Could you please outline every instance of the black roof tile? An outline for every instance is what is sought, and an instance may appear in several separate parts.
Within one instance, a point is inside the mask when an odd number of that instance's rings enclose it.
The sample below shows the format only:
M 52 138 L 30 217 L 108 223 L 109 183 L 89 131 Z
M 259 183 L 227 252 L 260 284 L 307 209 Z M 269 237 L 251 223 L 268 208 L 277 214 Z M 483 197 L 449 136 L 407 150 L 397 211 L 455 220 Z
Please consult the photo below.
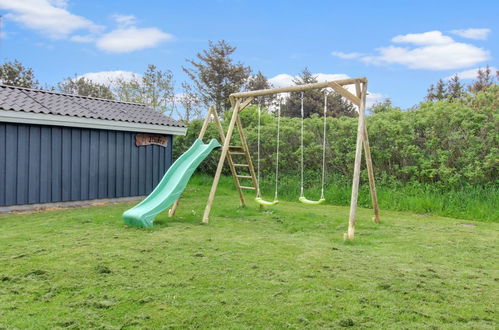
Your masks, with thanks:
M 18 87 L 4 85 L 0 85 L 0 110 L 17 111 L 69 116 L 94 119 L 99 119 L 135 123 L 179 127 L 186 127 L 181 123 L 172 119 L 159 112 L 140 104 L 114 101 L 95 98 L 64 94 Z

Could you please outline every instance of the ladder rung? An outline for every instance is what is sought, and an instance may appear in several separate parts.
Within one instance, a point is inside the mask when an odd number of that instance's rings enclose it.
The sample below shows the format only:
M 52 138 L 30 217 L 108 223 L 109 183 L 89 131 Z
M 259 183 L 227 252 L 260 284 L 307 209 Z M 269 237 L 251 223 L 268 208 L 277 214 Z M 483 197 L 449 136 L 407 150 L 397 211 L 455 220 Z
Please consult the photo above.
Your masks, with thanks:
M 243 152 L 236 152 L 230 151 L 230 154 L 233 155 L 245 155 L 245 153 Z
M 256 189 L 255 187 L 244 186 L 240 186 L 241 189 L 253 190 L 257 190 Z
M 236 175 L 237 178 L 250 179 L 252 179 L 252 176 L 244 175 Z
M 249 167 L 249 165 L 247 164 L 240 164 L 234 163 L 233 165 L 237 167 Z

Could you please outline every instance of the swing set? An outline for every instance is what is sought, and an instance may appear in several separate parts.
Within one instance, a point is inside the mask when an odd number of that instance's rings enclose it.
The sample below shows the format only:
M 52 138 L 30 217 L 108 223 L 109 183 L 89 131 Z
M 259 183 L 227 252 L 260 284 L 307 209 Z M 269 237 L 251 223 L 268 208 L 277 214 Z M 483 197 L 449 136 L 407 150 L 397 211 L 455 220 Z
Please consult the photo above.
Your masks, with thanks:
M 348 228 L 344 235 L 344 239 L 354 239 L 355 225 L 361 166 L 362 150 L 364 150 L 369 181 L 370 192 L 374 213 L 373 221 L 379 222 L 379 210 L 375 186 L 374 176 L 365 117 L 365 113 L 367 90 L 367 78 L 352 78 L 341 80 L 331 81 L 286 87 L 235 93 L 230 95 L 230 101 L 233 111 L 226 135 L 214 107 L 210 107 L 198 138 L 203 138 L 212 117 L 217 127 L 222 145 L 221 154 L 202 220 L 204 223 L 208 223 L 211 210 L 222 171 L 226 160 L 230 169 L 240 200 L 240 206 L 246 206 L 243 190 L 252 190 L 256 192 L 255 202 L 263 207 L 278 205 L 280 128 L 281 110 L 282 101 L 279 100 L 276 112 L 277 122 L 275 167 L 275 189 L 273 201 L 267 201 L 262 198 L 260 188 L 260 149 L 261 103 L 258 104 L 257 151 L 257 171 L 255 171 L 239 114 L 257 97 L 294 92 L 301 92 L 301 185 L 299 201 L 309 205 L 318 205 L 325 201 L 324 193 L 325 181 L 327 110 L 327 89 L 331 89 L 358 107 L 358 121 L 354 168 Z M 304 119 L 303 92 L 315 89 L 324 89 L 324 95 L 322 162 L 321 195 L 319 200 L 308 200 L 304 194 Z M 232 138 L 236 127 L 240 138 L 240 146 L 231 145 Z M 347 85 L 355 85 L 356 96 L 346 89 Z M 169 213 L 172 217 L 178 205 L 177 199 Z M 241 185 L 242 180 L 250 180 L 251 184 Z M 247 174 L 241 174 L 240 169 L 246 169 Z

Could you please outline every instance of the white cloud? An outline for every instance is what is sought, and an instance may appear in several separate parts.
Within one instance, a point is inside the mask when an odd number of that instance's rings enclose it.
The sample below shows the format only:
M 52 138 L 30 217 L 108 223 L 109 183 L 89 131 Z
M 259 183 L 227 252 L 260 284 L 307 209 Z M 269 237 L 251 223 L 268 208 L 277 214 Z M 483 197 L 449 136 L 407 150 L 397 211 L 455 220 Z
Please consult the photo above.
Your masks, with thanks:
M 100 49 L 112 53 L 125 53 L 153 47 L 163 42 L 174 39 L 172 35 L 164 32 L 156 28 L 145 28 L 129 27 L 127 28 L 119 28 L 104 35 L 98 39 L 96 45 Z
M 477 40 L 486 40 L 491 30 L 487 28 L 471 28 L 469 29 L 463 29 L 451 30 L 450 33 L 460 36 L 464 38 L 472 39 Z
M 127 27 L 133 25 L 135 25 L 137 22 L 137 18 L 133 15 L 124 15 L 114 14 L 116 15 L 112 15 L 112 17 L 120 27 Z
M 117 71 L 108 71 L 92 72 L 84 74 L 77 78 L 83 77 L 96 83 L 107 85 L 112 85 L 112 83 L 118 79 L 123 79 L 121 80 L 129 81 L 137 79 L 141 79 L 141 75 L 130 71 L 115 70 Z
M 293 80 L 295 77 L 288 74 L 279 74 L 269 79 L 270 84 L 271 83 L 273 87 L 277 88 L 289 86 L 294 85 Z
M 472 79 L 476 79 L 478 74 L 478 71 L 480 68 L 476 68 L 472 69 L 459 72 L 457 72 L 454 74 L 444 79 L 450 80 L 456 73 L 458 75 L 459 79 L 464 80 Z M 494 67 L 489 67 L 492 73 L 495 74 L 495 73 L 498 69 Z M 481 69 L 485 69 L 483 68 L 481 68 Z
M 344 59 L 353 59 L 361 57 L 364 54 L 356 52 L 346 53 L 338 51 L 334 51 L 330 53 L 332 55 L 339 58 Z
M 105 27 L 96 24 L 87 18 L 70 13 L 67 9 L 68 0 L 0 0 L 0 9 L 8 11 L 5 17 L 39 33 L 48 38 L 55 39 L 65 39 L 80 43 L 95 43 L 97 48 L 112 53 L 130 52 L 156 46 L 162 42 L 170 40 L 174 37 L 156 28 L 139 28 L 135 26 L 137 19 L 134 15 L 112 15 L 117 24 L 117 28 L 107 33 L 103 34 Z
M 392 42 L 399 43 L 409 43 L 419 45 L 443 45 L 453 43 L 454 41 L 452 38 L 444 35 L 439 31 L 428 31 L 430 32 L 419 33 L 413 34 L 399 35 L 392 38 Z
M 349 53 L 333 52 L 332 55 L 347 59 L 349 58 L 353 59 L 357 58 L 363 62 L 377 65 L 396 64 L 402 65 L 412 69 L 443 70 L 459 69 L 473 66 L 490 59 L 490 52 L 484 49 L 468 43 L 456 42 L 455 40 L 439 31 L 429 31 L 429 32 L 398 35 L 390 40 L 395 43 L 406 43 L 411 45 L 405 47 L 392 45 L 375 49 L 377 54 L 371 55 L 357 55 L 360 53 Z
M 376 103 L 381 102 L 386 99 L 386 97 L 379 93 L 373 93 L 369 92 L 366 98 L 366 107 L 369 108 L 376 104 Z
M 449 44 L 418 47 L 413 49 L 393 46 L 383 47 L 377 49 L 379 55 L 362 57 L 362 60 L 367 63 L 380 64 L 400 64 L 413 69 L 446 70 L 462 68 L 468 67 L 487 60 L 490 58 L 489 52 L 483 49 L 469 44 L 455 42 Z
M 81 16 L 75 15 L 66 10 L 67 5 L 67 1 L 63 0 L 21 0 L 0 0 L 0 9 L 8 10 L 10 12 L 4 16 L 10 20 L 17 22 L 29 28 L 37 31 L 49 38 L 56 39 L 61 39 L 66 38 L 75 31 L 84 30 L 92 32 L 96 32 L 103 29 L 91 21 Z
M 346 79 L 350 78 L 348 75 L 344 74 L 333 74 L 319 73 L 315 73 L 314 76 L 316 76 L 317 80 L 320 82 L 321 82 Z

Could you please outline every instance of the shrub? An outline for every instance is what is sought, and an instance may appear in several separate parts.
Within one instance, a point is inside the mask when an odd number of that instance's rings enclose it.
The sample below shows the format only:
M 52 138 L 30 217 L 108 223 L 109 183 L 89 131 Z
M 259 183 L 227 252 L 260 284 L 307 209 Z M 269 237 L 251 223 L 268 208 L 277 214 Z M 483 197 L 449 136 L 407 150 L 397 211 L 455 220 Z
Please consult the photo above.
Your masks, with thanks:
M 405 111 L 389 106 L 382 111 L 376 112 L 367 117 L 370 143 L 377 180 L 393 184 L 408 182 L 430 183 L 442 187 L 451 187 L 464 184 L 496 185 L 498 176 L 499 142 L 499 118 L 498 114 L 499 98 L 499 86 L 493 86 L 486 91 L 459 102 L 443 101 L 423 103 L 411 110 Z M 353 169 L 357 124 L 357 118 L 327 118 L 326 171 L 328 178 L 350 180 Z M 283 117 L 281 123 L 280 166 L 283 175 L 298 177 L 300 166 L 300 119 Z M 322 163 L 322 131 L 323 119 L 317 116 L 305 119 L 304 152 L 304 166 L 307 178 L 316 184 L 319 179 Z M 264 113 L 262 117 L 261 136 L 261 160 L 260 164 L 262 175 L 271 176 L 275 165 L 276 135 L 276 120 L 273 114 Z M 255 106 L 245 109 L 240 115 L 256 168 L 257 138 L 257 112 Z M 197 136 L 202 124 L 201 119 L 190 122 L 187 136 L 176 138 L 174 153 L 176 158 L 189 147 Z M 201 165 L 199 171 L 208 174 L 215 171 L 219 153 L 216 153 Z M 215 125 L 210 125 L 205 138 L 219 138 Z M 238 144 L 238 134 L 234 132 L 234 144 Z M 222 120 L 225 131 L 229 120 Z M 230 118 L 231 114 L 226 112 L 226 118 Z

